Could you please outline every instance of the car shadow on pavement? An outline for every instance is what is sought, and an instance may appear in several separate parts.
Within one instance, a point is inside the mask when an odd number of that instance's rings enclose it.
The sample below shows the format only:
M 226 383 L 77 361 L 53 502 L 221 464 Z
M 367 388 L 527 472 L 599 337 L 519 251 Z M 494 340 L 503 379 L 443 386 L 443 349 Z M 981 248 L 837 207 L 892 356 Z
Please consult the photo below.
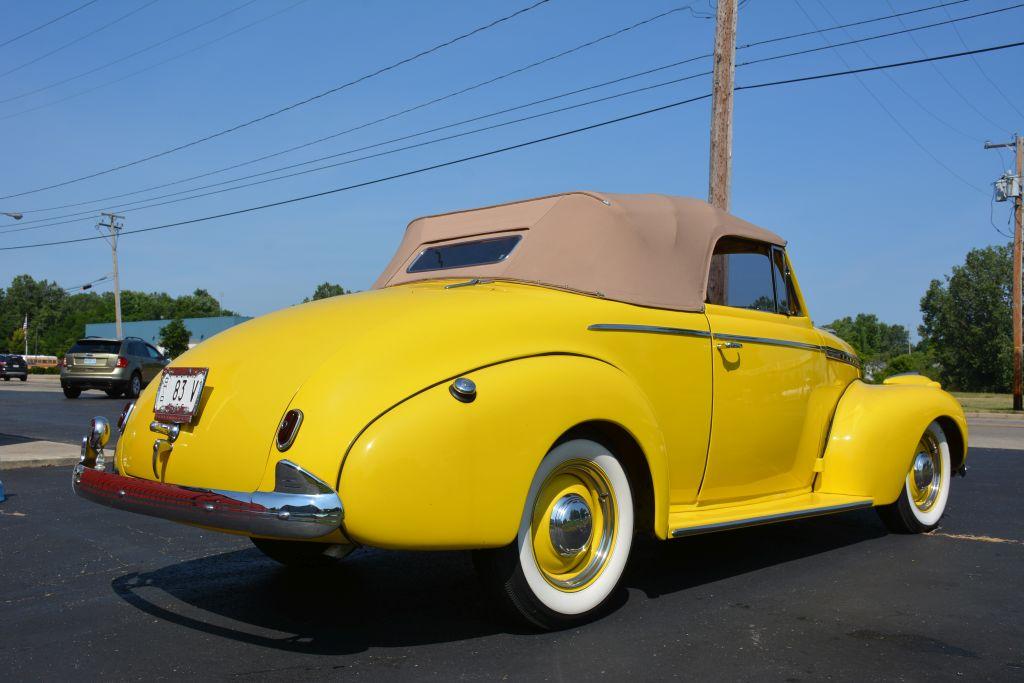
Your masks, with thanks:
M 887 532 L 873 509 L 841 514 L 695 536 L 666 542 L 644 539 L 635 544 L 623 585 L 644 592 L 649 599 L 824 553 L 887 536 Z
M 357 653 L 372 647 L 394 647 L 458 641 L 500 633 L 532 633 L 527 629 L 517 629 L 488 603 L 476 579 L 469 552 L 397 552 L 362 548 L 332 568 L 296 570 L 281 567 L 253 549 L 234 551 L 170 565 L 150 572 L 124 574 L 111 583 L 116 594 L 134 607 L 162 621 L 244 643 L 308 654 L 335 655 Z M 638 539 L 623 585 L 653 598 L 885 536 L 885 531 L 872 515 L 850 513 L 846 515 L 709 535 L 665 543 Z M 612 608 L 619 609 L 629 600 L 628 591 L 620 589 Z

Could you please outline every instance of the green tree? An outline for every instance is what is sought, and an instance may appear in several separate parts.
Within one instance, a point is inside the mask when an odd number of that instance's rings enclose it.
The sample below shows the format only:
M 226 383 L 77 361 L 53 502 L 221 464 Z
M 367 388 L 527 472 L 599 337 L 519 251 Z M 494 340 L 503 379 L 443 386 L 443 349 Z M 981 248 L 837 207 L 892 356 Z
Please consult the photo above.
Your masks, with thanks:
M 887 361 L 891 358 L 908 353 L 910 349 L 909 331 L 903 325 L 882 323 L 876 315 L 860 313 L 854 319 L 848 316 L 834 321 L 825 327 L 852 345 L 864 362 Z
M 160 329 L 160 346 L 164 348 L 165 354 L 172 358 L 176 357 L 188 350 L 189 346 L 190 333 L 184 324 L 181 318 L 176 318 Z
M 1012 309 L 1011 292 L 1012 270 L 1012 248 L 1007 245 L 970 250 L 963 265 L 953 267 L 953 272 L 942 280 L 933 280 L 921 301 L 922 323 L 919 329 L 923 347 L 930 351 L 941 366 L 943 382 L 951 388 L 972 391 L 1009 391 L 1012 371 Z
M 58 283 L 45 280 L 38 281 L 27 275 L 17 275 L 6 289 L 0 288 L 0 350 L 9 343 L 16 329 L 20 332 L 26 312 L 29 317 L 29 351 L 50 355 L 61 355 L 83 334 L 86 323 L 114 322 L 114 304 L 112 292 L 85 292 L 68 295 Z M 123 319 L 127 322 L 142 320 L 235 315 L 232 311 L 221 308 L 220 303 L 205 290 L 197 288 L 192 294 L 176 297 L 160 292 L 149 293 L 124 289 L 121 294 Z M 9 350 L 19 352 L 23 351 L 23 343 L 20 348 Z
M 311 299 L 307 297 L 303 301 L 303 303 L 319 300 L 351 293 L 350 289 L 345 291 L 344 287 L 338 284 L 328 282 L 324 282 L 317 286 Z

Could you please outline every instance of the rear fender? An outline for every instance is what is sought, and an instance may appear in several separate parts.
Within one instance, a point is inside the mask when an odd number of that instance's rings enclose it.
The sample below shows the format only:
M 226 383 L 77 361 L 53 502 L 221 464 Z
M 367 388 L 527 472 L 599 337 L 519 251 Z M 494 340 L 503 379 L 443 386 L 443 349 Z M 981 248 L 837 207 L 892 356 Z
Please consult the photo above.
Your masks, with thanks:
M 823 458 L 823 468 L 815 486 L 815 491 L 872 498 L 877 506 L 892 503 L 898 497 L 911 463 L 919 439 L 932 421 L 938 420 L 946 433 L 954 469 L 962 464 L 966 456 L 967 424 L 959 402 L 935 383 L 923 378 L 900 380 L 882 385 L 871 385 L 856 381 L 849 386 L 838 404 Z
M 668 476 L 664 444 L 646 398 L 628 377 L 614 366 L 592 358 L 572 355 L 544 355 L 510 361 L 466 373 L 477 386 L 476 399 L 467 403 L 454 399 L 447 381 L 426 389 L 379 417 L 360 434 L 344 460 L 339 480 L 339 493 L 345 507 L 345 534 L 360 543 L 387 548 L 438 549 L 501 547 L 515 539 L 529 486 L 541 460 L 559 437 L 576 425 L 597 419 L 620 425 L 634 437 L 648 459 L 654 491 L 656 525 L 665 526 Z

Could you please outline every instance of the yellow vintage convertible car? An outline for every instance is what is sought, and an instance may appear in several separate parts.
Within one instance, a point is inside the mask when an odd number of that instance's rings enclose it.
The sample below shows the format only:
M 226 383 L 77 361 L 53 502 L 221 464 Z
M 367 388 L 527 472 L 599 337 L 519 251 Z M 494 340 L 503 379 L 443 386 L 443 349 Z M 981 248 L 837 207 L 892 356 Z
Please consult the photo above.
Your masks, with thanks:
M 223 332 L 182 355 L 121 416 L 116 450 L 104 453 L 111 429 L 101 417 L 93 421 L 72 481 L 79 496 L 108 506 L 250 537 L 259 550 L 288 565 L 335 561 L 360 545 L 394 549 L 473 549 L 477 566 L 495 597 L 514 613 L 542 628 L 560 628 L 598 615 L 622 577 L 635 532 L 666 539 L 872 507 L 892 531 L 912 533 L 935 529 L 944 511 L 953 474 L 964 473 L 968 431 L 962 409 L 938 384 L 916 374 L 891 378 L 881 385 L 866 384 L 852 347 L 812 323 L 781 237 L 695 200 L 665 196 L 575 192 L 416 219 L 372 290 L 283 309 Z M 264 362 L 267 347 L 303 361 L 276 366 Z

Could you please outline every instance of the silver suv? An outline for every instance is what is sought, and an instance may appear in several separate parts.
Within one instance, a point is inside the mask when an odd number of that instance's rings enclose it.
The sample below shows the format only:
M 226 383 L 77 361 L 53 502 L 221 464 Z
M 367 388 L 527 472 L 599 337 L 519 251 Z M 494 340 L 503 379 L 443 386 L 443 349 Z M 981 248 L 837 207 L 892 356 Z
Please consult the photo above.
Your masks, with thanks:
M 140 338 L 130 337 L 121 340 L 92 337 L 87 337 L 77 341 L 62 359 L 60 377 L 64 395 L 70 399 L 78 398 L 83 390 L 94 389 L 103 390 L 111 399 L 122 395 L 136 399 L 144 386 L 154 379 L 170 361 L 155 348 Z

